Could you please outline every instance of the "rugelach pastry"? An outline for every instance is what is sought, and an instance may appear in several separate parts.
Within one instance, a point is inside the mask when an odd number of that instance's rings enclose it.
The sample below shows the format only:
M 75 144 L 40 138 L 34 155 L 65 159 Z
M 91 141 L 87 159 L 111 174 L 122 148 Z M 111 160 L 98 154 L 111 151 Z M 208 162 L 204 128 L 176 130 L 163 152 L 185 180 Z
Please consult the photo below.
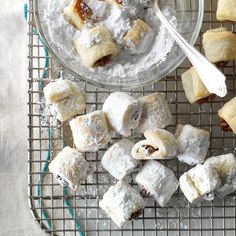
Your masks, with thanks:
M 178 144 L 178 152 L 177 156 L 179 161 L 187 163 L 189 165 L 194 165 L 198 164 L 203 163 L 206 157 L 210 143 L 210 136 L 209 132 L 198 128 L 196 128 L 190 125 L 184 125 L 179 124 L 177 127 L 175 136 L 176 136 Z
M 75 149 L 69 147 L 65 147 L 51 162 L 49 165 L 49 169 L 53 174 L 59 183 L 63 186 L 67 185 L 75 191 L 78 189 L 78 188 L 86 179 L 91 173 L 91 167 L 87 161 L 84 158 L 81 153 L 80 153 Z
M 165 94 L 157 92 L 143 97 L 139 99 L 140 102 L 142 106 L 142 115 L 138 126 L 136 130 L 134 131 L 141 133 L 143 133 L 148 130 L 153 129 L 153 130 L 158 129 L 163 129 L 169 125 L 173 123 L 173 117 L 170 111 L 167 100 L 166 99 Z
M 143 140 L 135 144 L 135 145 L 132 150 L 132 156 L 136 159 L 146 160 L 151 159 L 170 159 L 176 156 L 178 147 L 178 144 L 176 139 L 174 135 L 167 131 L 162 129 L 156 129 L 158 130 L 154 131 L 149 130 L 144 133 L 146 140 Z
M 126 33 L 124 39 L 127 47 L 131 54 L 140 54 L 145 53 L 150 46 L 153 40 L 154 36 L 154 35 L 153 31 L 150 26 L 140 19 L 138 19 L 134 21 L 132 26 L 130 30 Z
M 116 224 L 120 229 L 122 227 L 125 222 L 132 220 L 136 220 L 141 215 L 143 210 L 145 206 L 144 200 L 137 191 L 128 184 L 120 181 L 115 185 L 110 187 L 108 191 L 104 194 L 103 198 L 99 203 L 99 205 Z
M 93 67 L 104 66 L 110 62 L 118 53 L 118 49 L 112 38 L 110 32 L 103 26 L 99 26 L 99 25 L 95 27 L 90 29 L 86 29 L 82 31 L 80 35 L 75 35 L 73 41 L 76 49 L 81 59 L 82 64 L 87 67 Z
M 132 157 L 131 152 L 132 148 L 134 145 L 130 140 L 126 139 L 122 139 L 122 140 L 111 146 L 105 153 L 101 161 L 102 166 L 114 177 L 119 180 L 123 179 L 123 178 L 131 173 L 140 165 L 140 161 L 136 160 Z
M 95 111 L 93 112 L 85 115 L 79 116 L 70 121 L 70 125 L 72 132 L 74 142 L 77 149 L 81 152 L 95 152 L 102 148 L 103 148 L 108 144 L 111 139 L 111 135 L 110 135 L 106 119 L 104 112 L 100 111 Z
M 178 188 L 179 184 L 177 179 L 174 174 L 171 170 L 160 163 L 156 161 L 152 160 L 148 160 L 150 161 L 145 162 L 145 164 L 138 174 L 137 175 L 135 179 L 137 183 L 138 183 L 140 187 L 140 191 L 141 195 L 146 196 L 150 195 L 154 197 L 156 201 L 161 207 L 165 207 L 171 197 Z
M 232 99 L 223 106 L 218 112 L 219 117 L 221 118 L 220 123 L 223 130 L 224 131 L 233 131 L 236 135 L 236 97 L 235 97 Z
M 231 61 L 236 59 L 236 35 L 230 31 L 223 27 L 220 27 L 220 28 L 208 30 L 207 32 L 203 34 L 203 46 L 205 53 L 206 58 L 211 62 L 214 63 L 218 63 Z
M 207 101 L 209 98 L 210 100 L 211 95 L 203 83 L 199 76 L 194 67 L 191 67 L 190 69 L 181 75 L 182 82 L 184 91 L 189 103 L 193 104 L 193 103 L 197 102 L 201 103 Z
M 79 30 L 81 30 L 86 22 L 90 20 L 91 20 L 93 13 L 91 9 L 88 6 L 83 0 L 72 0 L 69 6 L 65 7 L 63 11 L 63 14 L 66 20 L 72 25 Z
M 236 1 L 234 0 L 218 0 L 217 13 L 216 11 L 217 19 L 217 20 L 222 21 L 229 21 L 236 22 Z
M 198 165 L 191 169 L 187 172 L 182 175 L 179 180 L 180 184 L 180 188 L 190 203 L 195 204 L 193 205 L 198 204 L 204 200 L 212 200 L 214 199 L 216 190 L 221 187 L 221 181 L 219 176 L 216 170 L 213 168 L 204 165 L 198 164 Z
M 204 165 L 215 169 L 219 175 L 220 179 L 221 179 L 222 187 L 218 189 L 216 193 L 218 197 L 222 198 L 236 191 L 236 159 L 234 155 L 235 154 L 229 154 L 223 155 L 211 157 L 212 158 L 207 159 Z
M 115 131 L 119 134 L 123 136 L 127 137 L 131 135 L 131 131 L 137 127 L 142 113 L 142 106 L 140 102 L 136 99 L 128 94 L 123 92 L 112 92 L 114 93 L 110 94 L 104 103 L 102 110 L 104 111 L 107 117 L 108 122 L 110 129 Z

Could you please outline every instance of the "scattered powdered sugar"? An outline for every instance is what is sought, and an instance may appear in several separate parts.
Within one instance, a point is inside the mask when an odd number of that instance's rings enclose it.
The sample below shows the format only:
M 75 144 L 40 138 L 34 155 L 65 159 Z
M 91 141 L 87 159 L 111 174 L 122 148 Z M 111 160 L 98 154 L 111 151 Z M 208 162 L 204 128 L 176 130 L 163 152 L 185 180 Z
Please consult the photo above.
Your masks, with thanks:
M 99 67 L 95 69 L 88 69 L 92 72 L 106 74 L 110 77 L 132 77 L 136 76 L 140 73 L 144 72 L 151 68 L 160 64 L 167 58 L 168 54 L 172 49 L 174 45 L 174 41 L 164 26 L 160 22 L 156 16 L 151 4 L 152 4 L 150 0 L 139 0 L 135 1 L 131 0 L 123 0 L 123 7 L 120 9 L 113 4 L 108 4 L 104 2 L 96 0 L 85 0 L 86 4 L 91 8 L 95 19 L 99 19 L 97 24 L 103 25 L 109 30 L 113 38 L 119 49 L 119 55 L 110 63 L 104 67 Z M 53 0 L 48 2 L 44 12 L 44 17 L 43 28 L 46 27 L 48 33 L 47 37 L 52 46 L 61 55 L 60 57 L 67 60 L 70 59 L 72 63 L 74 68 L 82 68 L 81 64 L 81 60 L 73 45 L 73 40 L 74 36 L 79 37 L 82 33 L 74 29 L 64 18 L 62 14 L 63 8 L 67 6 L 70 2 L 69 0 Z M 143 37 L 141 45 L 142 49 L 132 50 L 127 50 L 125 43 L 124 37 L 127 32 L 132 26 L 134 20 L 139 18 L 142 19 L 151 27 L 152 31 L 149 35 Z M 175 26 L 177 26 L 177 22 L 174 9 L 172 7 L 172 0 L 160 0 L 160 6 L 167 19 Z M 81 39 L 86 47 L 90 47 L 99 42 L 99 38 L 95 35 L 90 38 L 84 29 L 82 35 Z M 90 28 L 91 25 L 84 26 Z
M 89 32 L 87 28 L 84 29 L 82 35 L 80 32 L 78 35 L 78 30 L 75 34 L 76 39 L 78 36 L 78 39 L 79 43 L 87 48 L 89 48 L 93 46 L 94 45 L 99 44 L 102 40 L 99 36 L 99 34 L 97 33 L 93 34 L 89 34 Z

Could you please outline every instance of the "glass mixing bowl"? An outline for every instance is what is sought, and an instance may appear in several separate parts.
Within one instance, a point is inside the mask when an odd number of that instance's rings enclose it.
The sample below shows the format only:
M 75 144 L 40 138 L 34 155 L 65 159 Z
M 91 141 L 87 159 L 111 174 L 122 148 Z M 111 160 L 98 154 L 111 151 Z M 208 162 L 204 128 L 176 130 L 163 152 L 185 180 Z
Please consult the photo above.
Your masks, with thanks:
M 56 1 L 54 0 L 34 0 L 34 8 L 35 18 L 39 34 L 40 34 L 41 38 L 51 54 L 62 67 L 76 78 L 82 80 L 99 87 L 122 90 L 123 89 L 140 87 L 161 79 L 166 76 L 179 66 L 185 58 L 184 54 L 175 42 L 172 49 L 163 61 L 150 67 L 147 71 L 142 72 L 133 77 L 113 77 L 109 76 L 105 73 L 95 72 L 84 67 L 78 60 L 74 60 L 68 57 L 68 51 L 66 54 L 62 47 L 57 47 L 56 38 L 51 38 L 48 25 L 45 22 L 45 18 L 46 4 L 50 1 Z M 182 34 L 191 45 L 194 45 L 198 37 L 202 25 L 204 9 L 204 0 L 169 0 L 176 12 L 177 24 L 177 28 L 180 34 Z M 57 36 L 63 38 L 63 34 Z M 160 2 L 166 0 L 159 0 Z

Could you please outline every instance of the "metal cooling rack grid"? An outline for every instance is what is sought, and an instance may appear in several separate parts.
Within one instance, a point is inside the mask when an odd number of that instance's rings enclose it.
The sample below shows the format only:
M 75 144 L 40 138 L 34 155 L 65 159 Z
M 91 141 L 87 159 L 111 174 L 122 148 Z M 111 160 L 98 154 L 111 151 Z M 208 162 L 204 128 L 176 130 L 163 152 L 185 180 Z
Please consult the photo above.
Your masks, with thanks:
M 120 231 L 98 206 L 98 202 L 104 193 L 114 181 L 100 166 L 100 161 L 105 149 L 98 152 L 85 154 L 86 159 L 94 164 L 95 172 L 76 193 L 69 192 L 65 197 L 62 187 L 55 181 L 50 173 L 46 172 L 44 181 L 39 184 L 41 194 L 37 194 L 38 183 L 48 150 L 48 141 L 52 142 L 52 158 L 63 146 L 63 141 L 71 145 L 68 123 L 61 127 L 59 123 L 51 122 L 43 122 L 42 111 L 43 104 L 40 100 L 43 93 L 39 89 L 42 74 L 44 70 L 45 56 L 37 34 L 32 31 L 35 26 L 33 17 L 32 0 L 29 0 L 29 78 L 28 82 L 29 88 L 29 177 L 29 203 L 33 216 L 43 229 L 51 235 L 77 235 L 75 220 L 79 222 L 86 235 L 107 236 L 125 235 L 140 236 L 168 236 L 177 235 L 182 236 L 189 235 L 231 236 L 235 235 L 236 219 L 236 199 L 234 195 L 228 196 L 222 200 L 216 199 L 212 202 L 204 202 L 198 207 L 189 206 L 180 191 L 175 194 L 167 208 L 162 209 L 158 207 L 152 199 L 148 200 L 147 205 L 143 214 L 138 221 L 129 223 Z M 175 119 L 175 123 L 189 123 L 207 130 L 211 131 L 211 144 L 208 156 L 233 151 L 236 146 L 236 140 L 232 133 L 222 133 L 219 127 L 219 119 L 216 112 L 222 105 L 236 94 L 236 67 L 233 61 L 223 69 L 228 79 L 229 92 L 226 98 L 222 99 L 217 98 L 213 103 L 202 105 L 189 105 L 184 95 L 180 79 L 180 75 L 189 68 L 189 63 L 185 62 L 164 80 L 132 91 L 133 96 L 137 97 L 159 91 L 164 92 L 171 104 L 171 109 Z M 100 108 L 110 91 L 99 89 L 79 81 L 86 94 L 87 100 L 87 112 Z M 215 19 L 216 0 L 206 0 L 204 21 L 201 34 L 207 29 L 221 26 Z M 45 82 L 58 78 L 62 70 L 49 55 L 49 64 Z M 174 171 L 178 177 L 189 167 L 174 160 L 164 163 Z M 76 216 L 74 217 L 68 214 L 68 206 L 63 205 L 66 198 L 69 202 Z M 195 47 L 202 50 L 201 36 L 199 38 Z M 228 24 L 224 25 L 230 27 L 235 33 L 235 26 Z M 47 224 L 48 219 L 52 225 L 50 229 Z M 168 129 L 174 131 L 175 125 Z M 65 73 L 63 77 L 71 77 Z M 120 137 L 114 137 L 114 142 Z M 47 136 L 50 129 L 51 136 Z M 131 176 L 131 185 L 133 181 Z

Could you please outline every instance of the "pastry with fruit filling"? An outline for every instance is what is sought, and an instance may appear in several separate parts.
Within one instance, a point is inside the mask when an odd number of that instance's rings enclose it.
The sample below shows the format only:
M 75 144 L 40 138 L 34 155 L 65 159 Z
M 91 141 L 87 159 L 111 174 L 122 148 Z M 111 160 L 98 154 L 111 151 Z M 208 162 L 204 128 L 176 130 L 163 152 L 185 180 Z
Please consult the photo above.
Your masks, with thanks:
M 220 124 L 222 128 L 223 131 L 233 131 L 236 135 L 236 97 L 235 97 L 232 99 L 223 106 L 218 112 L 219 117 L 221 118 L 220 120 Z
M 81 30 L 86 22 L 91 20 L 93 12 L 83 0 L 72 0 L 69 6 L 65 7 L 63 11 L 63 14 L 66 20 L 76 28 L 79 30 Z
M 153 131 L 149 130 L 144 133 L 146 140 L 143 140 L 135 144 L 135 145 L 132 150 L 132 156 L 136 159 L 146 160 L 151 159 L 170 159 L 176 156 L 177 152 L 178 144 L 177 146 L 177 141 L 174 135 L 167 131 L 162 129 L 160 129 Z
M 96 27 L 89 29 L 84 29 L 80 34 L 76 34 L 74 37 L 73 41 L 76 49 L 81 59 L 82 64 L 87 67 L 102 67 L 111 62 L 114 57 L 118 54 L 118 49 L 111 36 L 110 32 L 103 26 L 96 26 Z
M 218 0 L 217 13 L 216 13 L 218 21 L 229 21 L 236 22 L 236 1 L 234 0 Z

